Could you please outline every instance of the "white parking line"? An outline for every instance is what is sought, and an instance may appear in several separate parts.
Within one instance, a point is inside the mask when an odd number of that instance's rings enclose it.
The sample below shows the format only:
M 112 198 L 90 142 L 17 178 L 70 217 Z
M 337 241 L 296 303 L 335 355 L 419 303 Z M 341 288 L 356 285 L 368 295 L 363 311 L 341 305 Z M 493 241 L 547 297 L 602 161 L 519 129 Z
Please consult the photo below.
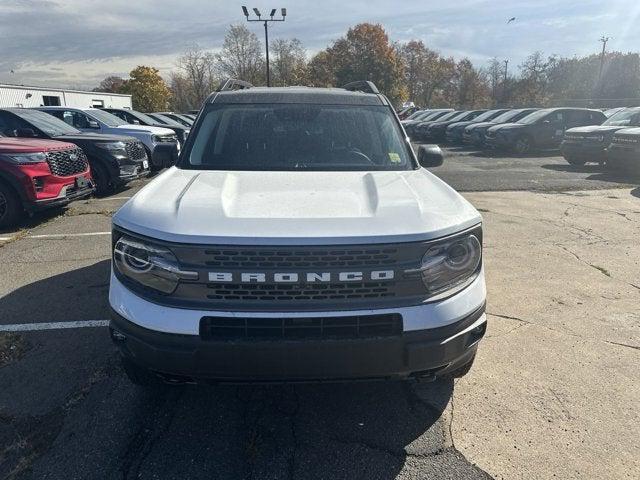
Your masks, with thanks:
M 0 237 L 0 241 L 9 241 L 13 239 L 15 237 Z
M 25 238 L 34 239 L 53 239 L 71 237 L 79 237 L 100 236 L 111 235 L 110 230 L 105 232 L 99 232 L 79 233 L 57 234 L 52 234 L 30 235 Z
M 0 332 L 19 332 L 40 331 L 66 329 L 81 328 L 91 328 L 108 326 L 109 322 L 108 320 L 93 320 L 91 321 L 80 321 L 58 322 L 41 323 L 21 324 L 0 325 Z

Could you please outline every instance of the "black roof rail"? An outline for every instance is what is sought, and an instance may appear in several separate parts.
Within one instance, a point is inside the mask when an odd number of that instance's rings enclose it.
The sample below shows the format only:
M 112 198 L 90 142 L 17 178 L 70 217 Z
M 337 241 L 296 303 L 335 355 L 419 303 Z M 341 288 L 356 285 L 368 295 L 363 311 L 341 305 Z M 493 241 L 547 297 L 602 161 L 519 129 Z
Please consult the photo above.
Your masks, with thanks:
M 252 88 L 253 86 L 251 83 L 236 79 L 230 78 L 223 81 L 220 86 L 215 92 L 238 90 Z
M 355 81 L 347 84 L 342 87 L 344 89 L 350 91 L 359 91 L 365 93 L 378 94 L 380 93 L 376 86 L 373 82 L 369 81 Z

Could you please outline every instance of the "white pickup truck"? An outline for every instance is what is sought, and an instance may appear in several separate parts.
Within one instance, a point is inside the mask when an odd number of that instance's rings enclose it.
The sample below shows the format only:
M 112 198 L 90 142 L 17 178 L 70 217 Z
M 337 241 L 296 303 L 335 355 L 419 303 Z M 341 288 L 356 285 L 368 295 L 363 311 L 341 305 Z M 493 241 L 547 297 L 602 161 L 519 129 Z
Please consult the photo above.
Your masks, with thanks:
M 442 155 L 437 146 L 419 146 L 417 157 L 388 100 L 369 82 L 356 82 L 341 88 L 255 88 L 241 81 L 229 81 L 204 104 L 178 164 L 157 177 L 125 204 L 113 217 L 113 266 L 110 287 L 111 337 L 120 350 L 126 372 L 133 383 L 223 381 L 325 381 L 384 378 L 427 379 L 462 376 L 468 372 L 486 328 L 481 216 L 464 198 L 424 168 L 442 165 Z
M 144 144 L 151 163 L 152 170 L 158 170 L 175 164 L 180 150 L 180 146 L 175 132 L 167 128 L 129 124 L 111 113 L 95 108 L 77 108 L 62 106 L 37 108 L 62 120 L 81 131 L 90 133 L 132 136 Z

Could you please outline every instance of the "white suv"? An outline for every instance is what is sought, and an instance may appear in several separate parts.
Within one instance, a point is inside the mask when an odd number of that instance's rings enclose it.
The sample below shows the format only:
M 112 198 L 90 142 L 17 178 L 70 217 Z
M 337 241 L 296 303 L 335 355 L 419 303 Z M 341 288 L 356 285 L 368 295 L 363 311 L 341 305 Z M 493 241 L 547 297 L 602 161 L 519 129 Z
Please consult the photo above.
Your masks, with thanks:
M 388 100 L 369 82 L 357 82 L 341 88 L 252 88 L 244 82 L 229 81 L 205 103 L 178 163 L 147 185 L 115 214 L 113 221 L 113 265 L 110 288 L 111 336 L 119 348 L 130 380 L 142 384 L 162 379 L 172 382 L 213 381 L 313 381 L 382 378 L 433 378 L 463 376 L 470 368 L 486 328 L 481 215 L 464 198 L 424 168 L 441 165 L 443 156 L 436 146 L 420 146 L 417 158 Z
M 93 108 L 85 109 L 66 107 L 38 107 L 38 109 L 62 120 L 81 131 L 91 133 L 125 135 L 133 137 L 141 141 L 145 146 L 150 159 L 152 169 L 157 170 L 175 164 L 180 150 L 180 146 L 176 135 L 173 130 L 166 128 L 151 126 L 133 125 L 108 112 Z

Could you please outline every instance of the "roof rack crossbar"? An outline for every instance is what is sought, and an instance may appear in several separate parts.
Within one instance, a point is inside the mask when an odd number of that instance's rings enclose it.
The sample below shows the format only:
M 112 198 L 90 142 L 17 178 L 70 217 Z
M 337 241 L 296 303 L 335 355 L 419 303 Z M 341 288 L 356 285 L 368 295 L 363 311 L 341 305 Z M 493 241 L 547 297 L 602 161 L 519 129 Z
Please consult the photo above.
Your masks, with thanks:
M 342 87 L 344 89 L 350 91 L 359 91 L 365 93 L 379 94 L 380 93 L 376 86 L 373 82 L 369 81 L 355 81 L 347 84 Z
M 220 86 L 215 92 L 238 90 L 252 88 L 253 86 L 251 83 L 237 79 L 229 78 L 222 82 Z

